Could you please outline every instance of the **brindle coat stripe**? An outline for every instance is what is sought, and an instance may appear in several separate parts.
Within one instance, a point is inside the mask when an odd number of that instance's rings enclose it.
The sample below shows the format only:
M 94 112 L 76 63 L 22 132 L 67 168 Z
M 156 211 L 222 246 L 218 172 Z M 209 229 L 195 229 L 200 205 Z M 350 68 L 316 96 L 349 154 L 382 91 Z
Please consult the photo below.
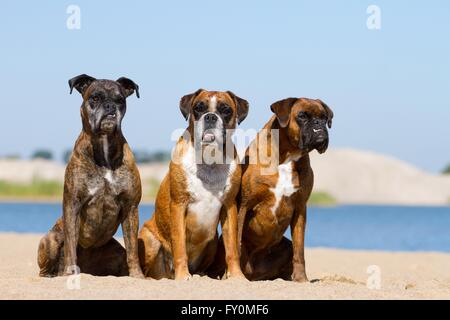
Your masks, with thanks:
M 139 223 L 137 210 L 141 197 L 141 183 L 139 173 L 131 151 L 121 131 L 120 123 L 126 111 L 125 98 L 138 87 L 130 80 L 123 77 L 120 83 L 108 80 L 96 80 L 86 75 L 82 75 L 69 80 L 71 91 L 74 87 L 84 96 L 81 111 L 83 129 L 77 140 L 65 173 L 63 203 L 63 216 L 40 242 L 38 253 L 38 261 L 41 276 L 53 276 L 65 274 L 68 267 L 78 265 L 82 272 L 98 275 L 129 275 L 137 277 L 143 277 L 139 264 L 137 236 Z M 122 227 L 126 250 L 112 237 L 121 223 Z M 95 98 L 97 102 L 94 109 L 92 99 L 95 92 L 101 92 L 101 98 Z M 97 129 L 89 119 L 93 119 L 100 124 Z

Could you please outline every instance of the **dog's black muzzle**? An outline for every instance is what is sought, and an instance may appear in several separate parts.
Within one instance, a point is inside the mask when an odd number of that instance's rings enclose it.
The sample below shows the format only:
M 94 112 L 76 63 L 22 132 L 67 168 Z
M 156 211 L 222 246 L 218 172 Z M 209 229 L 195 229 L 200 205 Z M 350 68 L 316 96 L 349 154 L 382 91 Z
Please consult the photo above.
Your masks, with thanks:
M 305 145 L 309 151 L 316 149 L 319 153 L 323 153 L 328 149 L 329 139 L 328 132 L 324 124 L 320 123 L 314 125 L 307 130 L 307 134 L 304 135 L 303 140 L 305 143 Z

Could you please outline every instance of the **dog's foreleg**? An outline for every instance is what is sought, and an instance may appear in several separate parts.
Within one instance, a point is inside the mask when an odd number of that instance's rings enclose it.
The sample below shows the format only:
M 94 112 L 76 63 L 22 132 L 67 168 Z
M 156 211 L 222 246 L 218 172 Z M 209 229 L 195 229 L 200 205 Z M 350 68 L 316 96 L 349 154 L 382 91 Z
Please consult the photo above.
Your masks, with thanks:
M 304 248 L 304 242 L 306 222 L 306 205 L 304 204 L 298 206 L 295 210 L 294 216 L 291 223 L 291 232 L 293 251 L 293 264 L 292 281 L 303 282 L 309 281 L 306 275 L 305 265 Z
M 222 231 L 225 250 L 225 258 L 227 266 L 227 270 L 226 275 L 227 278 L 232 277 L 245 278 L 241 270 L 238 244 L 240 241 L 238 238 L 238 223 L 237 208 L 236 203 L 234 200 L 230 205 L 222 207 L 221 212 L 221 217 Z
M 65 191 L 64 193 L 63 206 L 63 219 L 64 241 L 64 274 L 71 274 L 78 273 L 80 270 L 77 264 L 77 249 L 79 237 L 80 223 L 80 214 L 81 204 L 75 195 Z
M 175 280 L 188 280 L 193 276 L 189 273 L 188 264 L 188 258 L 186 248 L 186 229 L 185 218 L 187 207 L 187 205 L 183 203 L 178 203 L 172 200 L 170 206 L 171 224 L 170 228 L 171 236 L 171 242 L 173 259 L 175 275 Z
M 238 252 L 240 256 L 242 251 L 242 249 L 241 251 L 242 243 L 242 237 L 244 224 L 247 211 L 246 205 L 245 203 L 241 203 L 240 210 L 239 208 L 237 227 L 238 227 L 237 238 Z
M 126 251 L 128 268 L 129 270 L 129 276 L 137 278 L 144 278 L 139 262 L 138 253 L 138 237 L 139 219 L 139 215 L 137 206 L 132 206 L 122 224 L 122 229 Z

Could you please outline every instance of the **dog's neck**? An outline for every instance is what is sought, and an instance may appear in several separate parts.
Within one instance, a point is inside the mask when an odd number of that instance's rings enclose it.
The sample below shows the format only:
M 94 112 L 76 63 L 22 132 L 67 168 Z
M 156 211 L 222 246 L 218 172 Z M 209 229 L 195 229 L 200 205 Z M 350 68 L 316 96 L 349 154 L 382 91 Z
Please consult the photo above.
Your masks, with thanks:
M 279 130 L 278 149 L 275 145 L 274 149 L 278 151 L 279 157 L 279 164 L 281 164 L 292 161 L 297 161 L 305 155 L 308 154 L 308 151 L 298 146 L 293 145 L 288 137 L 287 128 L 282 128 L 279 124 L 275 117 L 271 127 L 271 128 Z
M 109 134 L 98 134 L 94 135 L 85 133 L 90 142 L 91 148 L 92 149 L 87 152 L 91 153 L 92 158 L 97 166 L 102 167 L 109 169 L 114 170 L 122 165 L 124 155 L 123 151 L 123 147 L 126 142 L 121 132 L 116 132 Z
M 213 164 L 209 165 L 205 164 L 196 164 L 196 176 L 201 180 L 203 184 L 206 189 L 212 192 L 219 192 L 223 191 L 224 185 L 225 184 L 229 174 L 230 174 L 231 164 L 226 163 L 224 164 Z

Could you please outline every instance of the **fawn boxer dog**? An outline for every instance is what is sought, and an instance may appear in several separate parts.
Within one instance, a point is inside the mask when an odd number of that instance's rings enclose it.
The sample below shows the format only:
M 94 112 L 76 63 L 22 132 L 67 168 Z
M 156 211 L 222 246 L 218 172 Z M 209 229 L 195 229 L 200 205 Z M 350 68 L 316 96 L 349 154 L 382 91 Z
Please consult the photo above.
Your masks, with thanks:
M 139 98 L 138 86 L 132 80 L 122 77 L 116 81 L 106 80 L 99 80 L 83 74 L 69 80 L 70 92 L 75 88 L 84 97 L 81 107 L 82 131 L 77 140 L 65 172 L 63 203 L 63 215 L 49 232 L 40 241 L 38 252 L 38 264 L 40 268 L 40 276 L 54 276 L 82 272 L 100 276 L 106 275 L 144 277 L 139 264 L 137 239 L 138 231 L 138 207 L 141 197 L 141 186 L 140 177 L 131 151 L 122 133 L 121 123 L 126 111 L 126 98 L 135 92 Z M 113 238 L 121 223 L 126 250 Z
M 193 273 L 203 274 L 214 259 L 218 240 L 217 228 L 220 219 L 222 228 L 226 255 L 226 277 L 244 277 L 241 271 L 237 243 L 237 207 L 235 198 L 240 188 L 241 170 L 230 132 L 247 117 L 248 109 L 248 102 L 229 91 L 225 92 L 209 91 L 200 89 L 194 93 L 184 96 L 180 102 L 180 111 L 190 124 L 176 144 L 170 164 L 168 173 L 161 183 L 156 199 L 154 216 L 144 224 L 139 234 L 139 255 L 144 276 L 156 279 L 165 278 L 174 278 L 178 280 L 188 280 Z
M 313 186 L 313 172 L 310 165 L 309 152 L 315 149 L 320 153 L 325 152 L 328 146 L 328 135 L 327 126 L 331 128 L 333 113 L 329 107 L 320 100 L 301 98 L 289 98 L 273 103 L 270 108 L 274 114 L 247 149 L 243 168 L 240 197 L 239 222 L 239 238 L 241 242 L 241 267 L 248 280 L 270 280 L 278 278 L 302 282 L 307 280 L 304 255 L 304 237 L 306 222 L 306 204 Z M 219 248 L 214 266 L 210 268 L 210 276 L 216 276 L 224 272 L 223 254 Z M 289 225 L 291 229 L 292 241 L 283 236 Z M 272 161 L 267 161 L 260 156 L 267 155 Z M 277 133 L 278 141 L 274 137 Z

